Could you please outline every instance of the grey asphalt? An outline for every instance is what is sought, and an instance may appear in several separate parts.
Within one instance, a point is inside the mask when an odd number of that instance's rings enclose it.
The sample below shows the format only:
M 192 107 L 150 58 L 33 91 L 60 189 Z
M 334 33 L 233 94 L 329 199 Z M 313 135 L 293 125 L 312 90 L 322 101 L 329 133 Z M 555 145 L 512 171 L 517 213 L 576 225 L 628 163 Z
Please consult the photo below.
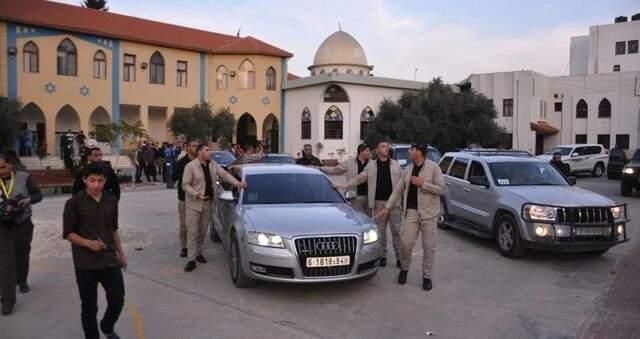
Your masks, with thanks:
M 219 244 L 205 243 L 205 256 L 211 261 L 189 274 L 183 272 L 184 260 L 178 256 L 176 200 L 176 190 L 131 190 L 124 193 L 120 205 L 120 220 L 123 225 L 135 225 L 144 228 L 147 245 L 140 251 L 129 251 L 129 269 L 125 274 L 127 309 L 123 313 L 116 329 L 125 338 L 136 338 L 143 334 L 134 325 L 141 324 L 144 338 L 254 338 L 258 337 L 301 338 L 424 338 L 427 331 L 434 333 L 436 338 L 553 338 L 578 336 L 602 309 L 602 300 L 614 280 L 618 263 L 639 244 L 638 222 L 634 219 L 627 230 L 631 240 L 601 256 L 531 252 L 521 260 L 510 260 L 499 255 L 492 242 L 475 238 L 456 231 L 439 230 L 433 291 L 427 293 L 421 289 L 420 254 L 415 256 L 406 286 L 396 284 L 397 269 L 392 263 L 372 279 L 322 285 L 298 285 L 263 283 L 248 289 L 236 289 L 230 281 L 226 254 Z M 0 318 L 0 338 L 81 338 L 80 306 L 71 260 L 67 258 L 37 258 L 32 260 L 31 293 L 20 296 L 14 315 Z M 640 214 L 640 195 L 624 199 L 619 196 L 618 182 L 604 179 L 580 178 L 579 185 L 619 201 L 628 201 L 632 219 Z M 38 218 L 60 218 L 66 197 L 59 195 L 47 198 L 34 209 Z M 100 312 L 105 310 L 102 296 Z

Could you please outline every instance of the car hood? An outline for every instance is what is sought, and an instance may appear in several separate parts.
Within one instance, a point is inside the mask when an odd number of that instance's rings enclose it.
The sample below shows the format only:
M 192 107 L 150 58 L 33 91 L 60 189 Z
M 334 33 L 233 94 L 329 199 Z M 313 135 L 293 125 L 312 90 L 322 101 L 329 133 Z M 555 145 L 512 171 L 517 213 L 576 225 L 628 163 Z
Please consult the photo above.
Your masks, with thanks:
M 533 203 L 547 205 L 569 207 L 587 206 L 591 207 L 610 206 L 615 204 L 612 200 L 600 195 L 584 189 L 574 186 L 514 186 L 510 187 L 504 187 L 505 190 L 519 197 L 523 203 Z
M 254 227 L 255 231 L 276 234 L 286 238 L 291 238 L 296 236 L 307 235 L 337 234 L 346 233 L 359 234 L 365 230 L 375 226 L 372 220 L 347 204 L 294 204 L 290 205 L 267 205 L 245 206 L 244 211 Z
M 636 161 L 631 161 L 626 164 L 627 167 L 640 167 L 640 161 L 634 160 Z

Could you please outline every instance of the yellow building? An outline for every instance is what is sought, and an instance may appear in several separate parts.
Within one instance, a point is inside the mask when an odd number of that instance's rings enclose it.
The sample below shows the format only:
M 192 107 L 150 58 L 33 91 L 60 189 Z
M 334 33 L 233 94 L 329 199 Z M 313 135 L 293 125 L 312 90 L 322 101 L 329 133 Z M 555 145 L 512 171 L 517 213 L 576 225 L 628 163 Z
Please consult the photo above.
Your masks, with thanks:
M 93 125 L 123 120 L 130 122 L 142 121 L 152 139 L 163 142 L 170 137 L 166 127 L 167 121 L 176 110 L 187 109 L 202 101 L 210 102 L 214 108 L 229 107 L 238 120 L 235 137 L 240 145 L 263 140 L 275 151 L 282 145 L 283 82 L 287 80 L 287 60 L 292 54 L 252 37 L 238 37 L 173 25 L 122 15 L 40 0 L 1 0 L 0 5 L 0 52 L 0 91 L 0 95 L 20 100 L 24 106 L 21 117 L 29 130 L 33 131 L 39 146 L 46 146 L 49 153 L 59 154 L 58 140 L 61 134 L 70 129 L 74 132 L 92 130 Z

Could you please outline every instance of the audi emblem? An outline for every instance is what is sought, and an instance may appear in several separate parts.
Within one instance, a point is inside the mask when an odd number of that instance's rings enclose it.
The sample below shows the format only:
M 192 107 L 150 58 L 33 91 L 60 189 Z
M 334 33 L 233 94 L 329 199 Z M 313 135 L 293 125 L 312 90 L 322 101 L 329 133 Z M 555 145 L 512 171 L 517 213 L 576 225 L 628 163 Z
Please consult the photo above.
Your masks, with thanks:
M 334 241 L 330 242 L 321 242 L 316 244 L 316 250 L 323 251 L 329 251 L 340 250 L 341 246 L 340 245 L 337 241 Z

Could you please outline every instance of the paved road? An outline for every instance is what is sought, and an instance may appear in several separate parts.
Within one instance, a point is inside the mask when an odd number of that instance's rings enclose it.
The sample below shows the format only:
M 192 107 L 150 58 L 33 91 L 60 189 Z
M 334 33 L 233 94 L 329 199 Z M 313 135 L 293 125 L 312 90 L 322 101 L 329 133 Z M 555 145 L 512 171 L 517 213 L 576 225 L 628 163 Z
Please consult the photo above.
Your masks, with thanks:
M 129 191 L 122 196 L 120 218 L 129 255 L 130 267 L 125 276 L 127 291 L 127 307 L 117 327 L 124 338 L 243 338 L 266 337 L 299 338 L 424 338 L 426 331 L 434 332 L 437 338 L 512 338 L 600 337 L 604 334 L 628 338 L 640 335 L 636 326 L 640 321 L 640 293 L 625 295 L 625 284 L 631 285 L 631 278 L 626 278 L 620 270 L 639 270 L 631 256 L 637 256 L 640 234 L 634 221 L 628 231 L 632 241 L 612 249 L 603 256 L 568 254 L 531 253 L 521 260 L 510 260 L 500 256 L 490 241 L 480 240 L 456 231 L 439 231 L 433 292 L 422 292 L 419 261 L 414 261 L 407 285 L 399 286 L 395 281 L 398 270 L 393 266 L 385 268 L 374 279 L 324 285 L 293 285 L 262 283 L 251 289 L 236 289 L 231 284 L 225 254 L 219 245 L 207 242 L 204 253 L 211 261 L 189 274 L 183 272 L 184 260 L 179 258 L 176 231 L 175 191 L 157 190 L 153 191 Z M 61 211 L 65 197 L 47 197 L 35 210 L 40 236 L 33 242 L 38 254 L 32 261 L 31 294 L 20 296 L 14 315 L 0 318 L 0 338 L 78 338 L 82 336 L 79 317 L 80 307 L 67 245 L 59 239 Z M 617 183 L 603 179 L 580 179 L 579 185 L 620 201 Z M 640 195 L 628 199 L 631 217 L 640 216 Z M 617 322 L 618 327 L 602 325 L 606 316 Z M 617 327 L 627 332 L 614 332 Z

